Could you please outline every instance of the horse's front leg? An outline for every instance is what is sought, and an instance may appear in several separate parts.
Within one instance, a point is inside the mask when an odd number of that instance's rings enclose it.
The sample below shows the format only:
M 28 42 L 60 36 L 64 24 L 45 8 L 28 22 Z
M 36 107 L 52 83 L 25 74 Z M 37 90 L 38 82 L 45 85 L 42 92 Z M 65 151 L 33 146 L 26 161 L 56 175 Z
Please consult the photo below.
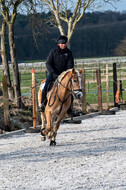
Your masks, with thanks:
M 47 124 L 45 129 L 45 126 L 42 130 L 42 135 L 44 136 L 48 136 L 46 135 L 50 134 L 51 130 L 52 132 L 52 127 L 51 116 L 51 112 L 50 111 L 46 111 L 45 116 L 46 114 L 46 118 Z
M 62 112 L 64 113 L 61 113 L 57 120 L 57 121 L 53 129 L 52 136 L 50 138 L 50 145 L 56 145 L 56 138 L 57 132 L 59 128 L 61 121 L 65 116 L 66 114 L 66 112 Z
M 56 138 L 52 137 L 50 139 L 50 146 L 55 146 L 56 144 Z
M 55 122 L 57 116 L 56 112 L 53 111 L 52 115 L 51 113 L 51 129 L 48 134 L 48 138 L 51 138 L 52 136 L 54 126 L 54 122 Z

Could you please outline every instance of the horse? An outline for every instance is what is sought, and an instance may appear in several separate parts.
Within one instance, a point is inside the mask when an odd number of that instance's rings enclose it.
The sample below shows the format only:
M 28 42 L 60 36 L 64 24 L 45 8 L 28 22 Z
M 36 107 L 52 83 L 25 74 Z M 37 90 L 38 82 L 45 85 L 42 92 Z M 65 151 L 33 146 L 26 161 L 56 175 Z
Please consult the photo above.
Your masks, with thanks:
M 72 68 L 60 74 L 56 81 L 54 82 L 53 86 L 49 92 L 48 91 L 47 99 L 47 103 L 45 108 L 45 112 L 41 112 L 41 119 L 42 123 L 41 130 L 41 140 L 44 141 L 46 140 L 46 135 L 50 140 L 50 145 L 56 145 L 56 138 L 57 132 L 59 128 L 61 122 L 66 115 L 67 113 L 67 111 L 71 104 L 73 95 L 76 95 L 77 98 L 80 98 L 82 95 L 81 80 L 81 76 L 82 70 L 79 71 L 74 68 Z M 38 96 L 38 105 L 41 106 L 42 89 L 44 85 L 45 79 L 41 84 L 39 89 Z

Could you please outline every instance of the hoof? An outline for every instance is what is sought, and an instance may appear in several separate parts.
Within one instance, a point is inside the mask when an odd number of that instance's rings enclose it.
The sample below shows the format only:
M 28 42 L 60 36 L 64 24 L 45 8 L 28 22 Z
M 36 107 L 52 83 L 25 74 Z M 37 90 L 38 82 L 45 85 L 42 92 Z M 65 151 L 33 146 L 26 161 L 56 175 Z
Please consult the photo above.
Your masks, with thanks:
M 42 136 L 45 136 L 45 134 L 43 133 L 45 129 L 46 128 L 41 128 L 41 130 L 40 131 Z
M 41 134 L 41 141 L 45 141 L 46 139 L 46 137 L 43 133 L 43 131 L 46 129 L 44 128 L 43 128 L 40 130 Z
M 41 136 L 41 141 L 45 141 L 46 140 L 46 136 Z
M 56 145 L 56 141 L 54 140 L 55 141 L 51 140 L 50 142 L 50 146 L 55 146 Z

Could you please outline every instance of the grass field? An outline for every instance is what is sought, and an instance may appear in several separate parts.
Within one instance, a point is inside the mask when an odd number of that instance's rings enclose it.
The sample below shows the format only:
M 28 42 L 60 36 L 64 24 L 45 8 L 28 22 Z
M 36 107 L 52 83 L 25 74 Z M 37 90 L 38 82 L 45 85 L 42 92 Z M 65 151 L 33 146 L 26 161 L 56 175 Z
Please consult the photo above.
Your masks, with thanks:
M 102 100 L 104 104 L 106 101 L 106 64 L 104 63 L 97 62 L 89 63 L 90 61 L 91 60 L 87 60 L 89 61 L 88 63 L 80 62 L 82 63 L 78 63 L 74 66 L 78 69 L 84 68 L 85 69 L 86 79 L 86 101 L 90 104 L 97 104 L 98 100 L 97 93 L 97 88 L 96 73 L 96 69 L 100 69 L 101 73 L 102 91 Z M 32 73 L 31 71 L 34 65 L 36 79 L 37 87 L 38 89 L 41 82 L 44 78 L 46 78 L 47 73 L 46 68 L 44 63 L 41 64 L 41 66 L 36 64 L 33 64 L 33 62 L 30 66 L 24 67 L 19 67 L 20 74 L 21 88 L 21 93 L 23 94 L 27 94 L 31 93 Z M 119 63 L 121 62 L 117 63 L 117 79 L 122 81 L 122 88 L 125 89 L 126 89 L 126 63 Z M 112 63 L 110 63 L 108 64 L 109 70 L 109 102 L 113 102 L 114 99 L 113 94 L 113 67 Z M 123 100 L 126 100 L 126 91 L 123 91 Z M 0 84 L 2 80 L 2 75 L 3 73 L 1 69 L 0 72 Z M 11 71 L 11 80 L 13 80 L 12 73 Z

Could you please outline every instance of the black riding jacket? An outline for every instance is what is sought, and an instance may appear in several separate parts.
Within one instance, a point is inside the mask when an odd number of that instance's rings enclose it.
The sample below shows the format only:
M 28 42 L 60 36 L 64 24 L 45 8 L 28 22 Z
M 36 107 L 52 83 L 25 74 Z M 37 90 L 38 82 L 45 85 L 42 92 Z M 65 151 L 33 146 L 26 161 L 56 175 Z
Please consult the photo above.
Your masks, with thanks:
M 48 57 L 47 56 L 46 66 L 49 72 L 49 74 L 50 72 L 55 79 L 58 75 L 59 75 L 64 71 L 65 71 L 74 67 L 74 62 L 72 53 L 67 47 L 63 50 L 59 48 L 59 45 L 58 47 L 51 50 Z

